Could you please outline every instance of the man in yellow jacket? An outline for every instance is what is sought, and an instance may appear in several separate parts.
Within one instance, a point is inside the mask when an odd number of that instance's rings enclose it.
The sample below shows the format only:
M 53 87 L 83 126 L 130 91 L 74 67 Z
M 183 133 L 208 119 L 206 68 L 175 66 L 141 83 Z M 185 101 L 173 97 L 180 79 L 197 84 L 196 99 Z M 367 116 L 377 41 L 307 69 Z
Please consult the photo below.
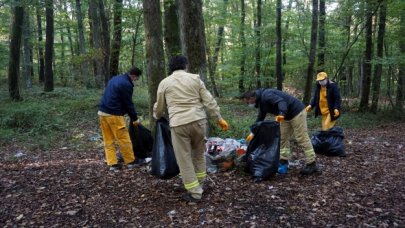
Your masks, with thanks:
M 228 130 L 228 124 L 221 116 L 219 107 L 217 103 L 205 86 L 199 75 L 185 72 L 188 62 L 186 57 L 180 55 L 172 57 L 169 64 L 170 71 L 173 73 L 159 83 L 157 94 L 157 101 L 154 108 L 154 117 L 158 119 L 164 116 L 166 108 L 168 110 L 172 141 L 175 154 L 184 186 L 187 191 L 182 197 L 183 200 L 190 202 L 197 202 L 201 200 L 203 191 L 203 185 L 206 175 L 206 164 L 204 155 L 205 147 L 205 138 L 207 126 L 207 118 L 206 109 L 211 117 L 216 118 L 219 125 L 224 131 Z

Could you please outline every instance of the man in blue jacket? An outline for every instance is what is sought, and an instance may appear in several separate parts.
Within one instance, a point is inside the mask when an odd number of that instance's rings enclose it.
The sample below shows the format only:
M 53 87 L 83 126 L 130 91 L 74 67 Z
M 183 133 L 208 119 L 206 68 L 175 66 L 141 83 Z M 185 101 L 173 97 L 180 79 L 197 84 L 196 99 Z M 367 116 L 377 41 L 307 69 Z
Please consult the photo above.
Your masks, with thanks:
M 118 163 L 115 146 L 115 140 L 117 142 L 125 164 L 126 164 L 128 169 L 132 169 L 141 165 L 144 164 L 144 160 L 136 158 L 135 159 L 131 141 L 124 116 L 125 114 L 129 115 L 131 122 L 134 126 L 138 126 L 140 123 L 132 100 L 134 81 L 138 80 L 142 73 L 140 69 L 136 67 L 132 67 L 127 73 L 115 76 L 110 79 L 104 91 L 99 107 L 98 115 L 100 122 L 100 127 L 102 132 L 106 159 L 107 164 L 110 168 L 111 171 L 117 171 L 122 168 Z
M 249 91 L 243 94 L 243 98 L 246 104 L 252 107 L 258 108 L 258 114 L 256 122 L 263 121 L 268 113 L 275 115 L 275 120 L 280 123 L 280 131 L 281 135 L 280 140 L 280 160 L 278 173 L 282 174 L 286 174 L 288 170 L 288 162 L 291 157 L 291 152 L 289 140 L 291 136 L 294 136 L 298 144 L 303 148 L 306 159 L 306 166 L 301 170 L 301 174 L 306 175 L 312 174 L 318 171 L 316 163 L 316 156 L 308 134 L 306 117 L 307 115 L 304 104 L 296 98 L 284 92 L 273 89 L 266 89 L 262 88 L 255 91 Z M 249 141 L 255 136 L 251 133 L 245 141 Z
M 339 90 L 337 86 L 334 82 L 329 80 L 325 72 L 319 72 L 316 79 L 317 83 L 313 98 L 310 104 L 306 107 L 306 111 L 310 112 L 313 106 L 315 109 L 315 116 L 316 118 L 319 114 L 322 115 L 322 130 L 325 131 L 333 128 L 336 122 L 337 118 L 339 118 L 340 114 L 341 98 Z

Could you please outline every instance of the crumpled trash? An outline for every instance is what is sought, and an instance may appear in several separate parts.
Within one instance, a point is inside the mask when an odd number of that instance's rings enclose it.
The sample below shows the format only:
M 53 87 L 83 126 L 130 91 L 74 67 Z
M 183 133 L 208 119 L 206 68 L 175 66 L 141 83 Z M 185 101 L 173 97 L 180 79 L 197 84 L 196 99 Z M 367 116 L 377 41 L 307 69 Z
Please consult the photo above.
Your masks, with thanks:
M 246 151 L 246 146 L 241 143 L 237 140 L 230 138 L 224 139 L 216 137 L 210 137 L 206 143 L 206 150 L 205 154 L 207 163 L 207 172 L 214 173 L 220 171 L 226 171 L 234 167 L 236 162 L 235 159 L 240 156 Z M 245 149 L 240 149 L 244 146 L 245 146 Z

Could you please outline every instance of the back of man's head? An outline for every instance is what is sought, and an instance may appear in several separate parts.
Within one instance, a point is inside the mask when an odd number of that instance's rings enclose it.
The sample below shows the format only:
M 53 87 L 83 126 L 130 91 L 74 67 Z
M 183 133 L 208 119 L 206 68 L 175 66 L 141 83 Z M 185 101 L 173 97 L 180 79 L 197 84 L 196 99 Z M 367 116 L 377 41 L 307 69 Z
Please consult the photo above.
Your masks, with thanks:
M 188 62 L 186 57 L 182 55 L 176 55 L 178 56 L 173 56 L 170 60 L 169 64 L 169 68 L 170 72 L 173 72 L 177 70 L 185 70 L 187 66 Z
M 242 94 L 241 99 L 248 99 L 254 97 L 256 97 L 256 92 L 253 90 L 249 90 L 251 91 L 247 91 Z
M 141 76 L 142 72 L 139 68 L 135 67 L 131 67 L 133 68 L 129 69 L 128 74 L 131 75 L 135 75 L 139 77 Z

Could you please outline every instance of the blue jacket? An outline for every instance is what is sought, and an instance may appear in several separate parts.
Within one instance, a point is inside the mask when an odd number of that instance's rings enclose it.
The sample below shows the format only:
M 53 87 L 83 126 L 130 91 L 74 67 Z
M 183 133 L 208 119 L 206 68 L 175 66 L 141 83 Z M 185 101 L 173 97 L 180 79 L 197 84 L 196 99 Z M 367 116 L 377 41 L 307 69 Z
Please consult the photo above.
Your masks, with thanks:
M 99 110 L 106 113 L 113 115 L 123 115 L 128 114 L 132 121 L 136 121 L 138 118 L 134 105 L 132 101 L 133 89 L 134 85 L 131 79 L 128 74 L 122 74 L 113 77 L 109 81 L 104 91 L 104 94 L 99 105 Z
M 305 109 L 304 105 L 301 101 L 294 97 L 284 92 L 274 89 L 265 89 L 264 88 L 256 90 L 256 102 L 255 107 L 259 109 L 259 110 L 256 122 L 261 121 L 265 119 L 267 113 L 270 113 L 274 115 L 283 115 L 285 118 L 285 120 L 290 120 L 297 116 L 301 111 Z
M 334 109 L 338 109 L 340 113 L 341 103 L 341 98 L 339 90 L 336 84 L 332 82 L 328 81 L 327 86 L 326 84 L 327 94 L 326 96 L 328 104 L 329 112 L 331 116 L 331 121 L 335 120 L 341 116 L 335 117 L 334 113 Z M 319 107 L 319 103 L 321 84 L 317 83 L 313 97 L 312 101 L 311 101 L 310 105 L 315 108 L 315 117 L 316 117 L 321 114 L 321 112 Z

